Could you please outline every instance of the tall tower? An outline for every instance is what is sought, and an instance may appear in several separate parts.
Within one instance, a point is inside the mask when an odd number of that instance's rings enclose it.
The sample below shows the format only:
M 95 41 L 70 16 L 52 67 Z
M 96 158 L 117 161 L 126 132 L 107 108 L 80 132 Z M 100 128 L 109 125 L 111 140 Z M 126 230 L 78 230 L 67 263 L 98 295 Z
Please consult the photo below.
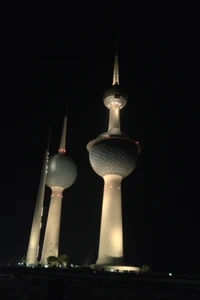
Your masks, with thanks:
M 36 265 L 38 262 L 39 246 L 40 236 L 42 224 L 43 207 L 46 179 L 47 170 L 48 166 L 49 150 L 45 151 L 45 155 L 41 173 L 40 183 L 38 191 L 37 199 L 34 213 L 31 231 L 29 241 L 28 249 L 26 257 L 26 261 L 27 265 Z
M 104 186 L 102 210 L 98 258 L 94 267 L 106 270 L 117 269 L 120 271 L 123 270 L 131 270 L 138 271 L 140 268 L 125 266 L 123 255 L 123 237 L 122 218 L 121 185 L 122 179 L 128 176 L 134 169 L 136 165 L 138 153 L 140 152 L 140 147 L 138 142 L 134 141 L 125 134 L 121 132 L 120 123 L 120 110 L 127 104 L 127 98 L 125 94 L 121 92 L 119 84 L 119 67 L 118 56 L 116 55 L 115 59 L 113 77 L 113 83 L 111 88 L 105 92 L 103 99 L 105 106 L 110 110 L 109 117 L 108 131 L 102 134 L 95 139 L 88 143 L 87 148 L 89 155 L 90 164 L 95 172 L 104 179 Z
M 47 257 L 52 256 L 58 256 L 59 240 L 60 229 L 61 215 L 62 197 L 63 191 L 71 186 L 75 182 L 77 174 L 77 170 L 76 166 L 74 162 L 71 158 L 66 155 L 66 135 L 67 123 L 67 119 L 65 116 L 64 120 L 63 129 L 61 138 L 60 147 L 57 154 L 49 158 L 47 179 L 46 184 L 51 188 L 52 192 L 49 210 L 46 227 L 42 252 L 41 261 L 43 265 L 47 263 Z

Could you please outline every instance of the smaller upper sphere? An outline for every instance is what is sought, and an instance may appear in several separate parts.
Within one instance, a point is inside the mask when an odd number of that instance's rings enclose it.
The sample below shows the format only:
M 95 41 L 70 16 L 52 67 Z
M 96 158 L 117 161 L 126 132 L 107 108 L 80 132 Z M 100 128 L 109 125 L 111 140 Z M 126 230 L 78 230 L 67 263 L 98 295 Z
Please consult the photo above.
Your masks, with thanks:
M 69 157 L 63 154 L 57 154 L 49 158 L 48 169 L 47 178 L 46 182 L 47 186 L 51 187 L 54 186 L 59 186 L 64 188 L 65 189 L 69 187 L 75 182 L 77 175 L 77 168 L 73 160 Z
M 125 93 L 121 92 L 118 84 L 116 84 L 111 87 L 111 88 L 106 90 L 103 96 L 103 100 L 105 105 L 109 110 L 113 104 L 117 105 L 121 108 L 120 109 L 124 107 L 126 105 L 127 101 L 127 95 Z

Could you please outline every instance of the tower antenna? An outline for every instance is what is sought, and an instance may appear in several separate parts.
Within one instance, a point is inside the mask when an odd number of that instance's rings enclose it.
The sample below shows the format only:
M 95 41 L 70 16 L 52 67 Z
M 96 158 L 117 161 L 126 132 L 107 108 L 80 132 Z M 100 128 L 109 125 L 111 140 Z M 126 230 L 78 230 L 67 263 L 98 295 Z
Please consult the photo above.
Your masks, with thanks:
M 118 39 L 118 35 L 117 33 L 116 40 L 116 48 L 115 59 L 114 64 L 113 79 L 113 84 L 111 85 L 117 85 L 115 84 L 119 85 L 119 62 L 118 45 L 119 41 Z
M 57 152 L 62 153 L 64 154 L 66 151 L 66 142 L 67 126 L 67 116 L 64 117 L 63 127 L 61 139 L 60 144 L 59 151 Z

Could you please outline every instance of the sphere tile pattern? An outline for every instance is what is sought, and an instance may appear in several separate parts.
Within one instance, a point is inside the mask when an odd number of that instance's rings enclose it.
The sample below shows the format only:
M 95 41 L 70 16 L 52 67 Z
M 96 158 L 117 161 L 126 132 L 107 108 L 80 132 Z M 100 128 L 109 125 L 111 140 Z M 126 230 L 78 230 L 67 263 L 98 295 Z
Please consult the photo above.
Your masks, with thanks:
M 91 165 L 95 172 L 102 177 L 112 174 L 118 175 L 123 177 L 127 177 L 134 169 L 136 165 L 137 161 L 137 147 L 129 140 L 124 140 L 117 138 L 113 138 L 109 139 L 103 139 L 95 144 L 94 144 L 89 153 L 89 157 Z
M 50 187 L 55 186 L 60 186 L 64 188 L 65 189 L 69 187 L 73 184 L 76 179 L 77 175 L 77 168 L 73 160 L 69 157 L 63 154 L 57 154 L 49 158 L 48 169 L 46 184 Z

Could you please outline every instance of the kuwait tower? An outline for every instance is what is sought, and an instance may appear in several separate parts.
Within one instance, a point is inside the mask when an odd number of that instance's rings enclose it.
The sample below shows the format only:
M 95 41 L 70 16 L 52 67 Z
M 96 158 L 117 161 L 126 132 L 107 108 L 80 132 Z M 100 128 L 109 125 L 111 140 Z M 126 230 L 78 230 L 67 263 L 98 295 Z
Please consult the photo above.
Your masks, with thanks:
M 48 164 L 48 171 L 46 181 L 47 186 L 51 188 L 52 191 L 50 204 L 45 233 L 42 252 L 41 259 L 41 264 L 46 265 L 48 256 L 54 256 L 58 257 L 60 228 L 61 218 L 62 196 L 64 189 L 68 188 L 75 182 L 77 175 L 77 168 L 74 162 L 71 158 L 66 155 L 66 136 L 67 122 L 67 118 L 65 117 L 64 121 L 62 134 L 61 138 L 60 147 L 57 154 L 51 157 L 50 158 Z
M 126 270 L 139 271 L 139 268 L 131 266 L 126 266 L 124 261 L 123 246 L 123 233 L 122 210 L 121 183 L 123 178 L 127 177 L 135 169 L 137 161 L 138 154 L 140 151 L 140 147 L 138 142 L 133 140 L 121 131 L 120 122 L 120 110 L 127 104 L 127 96 L 121 91 L 119 83 L 119 69 L 118 56 L 116 56 L 114 66 L 113 83 L 111 88 L 106 91 L 103 97 L 104 104 L 109 110 L 109 118 L 108 131 L 100 135 L 95 139 L 88 143 L 87 148 L 89 152 L 89 158 L 91 166 L 96 173 L 104 179 L 104 186 L 101 220 L 98 258 L 94 267 L 94 269 L 115 270 L 121 271 Z

